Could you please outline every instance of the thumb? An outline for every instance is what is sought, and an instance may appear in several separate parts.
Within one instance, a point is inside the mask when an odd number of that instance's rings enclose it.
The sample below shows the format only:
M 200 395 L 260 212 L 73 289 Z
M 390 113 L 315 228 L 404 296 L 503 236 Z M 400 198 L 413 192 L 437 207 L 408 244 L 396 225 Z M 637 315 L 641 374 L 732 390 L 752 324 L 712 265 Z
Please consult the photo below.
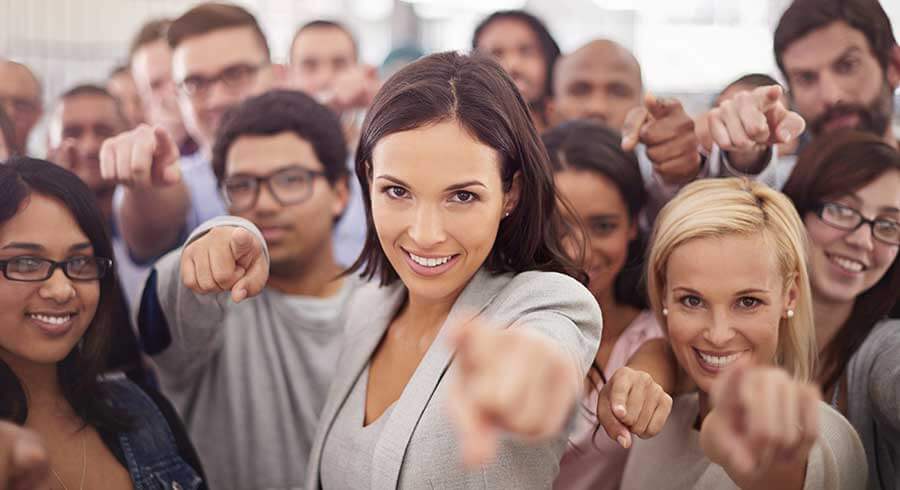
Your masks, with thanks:
M 710 128 L 710 113 L 708 112 L 697 117 L 694 122 L 695 126 L 695 134 L 701 147 L 706 151 L 706 157 L 711 152 L 714 144 L 714 142 Z
M 788 143 L 798 138 L 804 132 L 806 125 L 805 120 L 798 113 L 791 111 L 785 111 L 777 125 L 774 133 L 775 143 Z
M 166 130 L 159 126 L 153 126 L 153 132 L 155 139 L 154 163 L 159 162 L 167 166 L 175 162 L 180 155 L 178 148 L 174 141 Z
M 449 407 L 451 418 L 455 423 L 459 437 L 462 460 L 465 467 L 470 468 L 476 467 L 489 461 L 496 451 L 498 435 L 496 429 L 490 420 L 466 394 L 463 380 L 459 378 L 452 383 Z
M 649 113 L 646 108 L 642 106 L 638 106 L 629 111 L 625 119 L 622 130 L 622 137 L 621 148 L 625 151 L 633 151 L 639 141 L 641 129 L 649 117 Z

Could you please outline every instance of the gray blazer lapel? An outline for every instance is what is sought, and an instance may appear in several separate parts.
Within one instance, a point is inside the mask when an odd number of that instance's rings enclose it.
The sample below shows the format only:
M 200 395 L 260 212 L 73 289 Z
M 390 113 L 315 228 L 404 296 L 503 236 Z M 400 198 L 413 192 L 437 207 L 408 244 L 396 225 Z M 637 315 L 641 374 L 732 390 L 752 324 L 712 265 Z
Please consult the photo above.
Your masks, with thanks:
M 378 294 L 360 294 L 348 303 L 351 312 L 348 316 L 343 349 L 337 362 L 336 376 L 331 385 L 326 403 L 320 416 L 316 437 L 313 444 L 308 464 L 307 487 L 313 490 L 320 488 L 319 469 L 325 439 L 333 424 L 339 410 L 349 395 L 356 380 L 368 363 L 393 318 L 405 297 L 405 288 L 399 285 L 378 289 Z
M 481 269 L 477 272 L 456 301 L 440 331 L 396 403 L 384 428 L 381 437 L 376 445 L 372 465 L 372 489 L 397 488 L 405 452 L 415 428 L 451 362 L 454 353 L 448 346 L 447 338 L 449 327 L 460 324 L 471 319 L 485 309 L 499 292 L 511 279 L 513 275 L 493 275 Z

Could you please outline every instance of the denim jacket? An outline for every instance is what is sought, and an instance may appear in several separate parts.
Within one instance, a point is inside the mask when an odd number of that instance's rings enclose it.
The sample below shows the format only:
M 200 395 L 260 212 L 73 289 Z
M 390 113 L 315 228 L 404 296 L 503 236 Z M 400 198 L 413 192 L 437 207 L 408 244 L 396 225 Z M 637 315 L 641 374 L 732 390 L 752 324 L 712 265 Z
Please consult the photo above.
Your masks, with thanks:
M 133 422 L 133 429 L 117 434 L 117 440 L 128 471 L 133 481 L 135 490 L 196 490 L 202 485 L 202 479 L 197 473 L 180 455 L 175 439 L 167 421 L 151 398 L 132 382 L 124 378 L 106 378 L 103 384 L 112 406 L 116 407 L 128 414 Z

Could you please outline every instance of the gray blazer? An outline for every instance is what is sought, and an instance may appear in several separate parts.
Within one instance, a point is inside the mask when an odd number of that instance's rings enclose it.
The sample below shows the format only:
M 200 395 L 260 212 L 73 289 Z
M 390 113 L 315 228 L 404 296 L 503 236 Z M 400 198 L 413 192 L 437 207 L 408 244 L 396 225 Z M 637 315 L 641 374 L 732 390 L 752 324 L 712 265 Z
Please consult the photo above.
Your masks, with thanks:
M 502 438 L 495 461 L 475 471 L 466 471 L 462 466 L 456 428 L 449 418 L 447 404 L 450 381 L 454 376 L 453 353 L 446 340 L 447 328 L 442 328 L 391 411 L 372 455 L 371 481 L 361 482 L 355 488 L 390 489 L 480 488 L 501 489 L 550 489 L 559 469 L 559 462 L 568 442 L 567 434 L 561 434 L 553 440 L 538 444 L 524 444 L 510 438 Z M 561 274 L 535 271 L 518 274 L 494 275 L 482 270 L 475 275 L 454 304 L 444 326 L 455 325 L 479 315 L 499 328 L 526 328 L 543 333 L 555 341 L 576 360 L 582 375 L 586 374 L 598 350 L 602 321 L 599 306 L 588 290 L 574 279 Z M 362 288 L 351 302 L 345 333 L 345 343 L 323 412 L 311 452 L 305 489 L 320 489 L 320 467 L 324 443 L 357 378 L 368 364 L 383 335 L 405 298 L 406 288 L 399 282 L 385 288 L 373 283 Z M 355 454 L 346 454 L 347 458 L 362 457 Z

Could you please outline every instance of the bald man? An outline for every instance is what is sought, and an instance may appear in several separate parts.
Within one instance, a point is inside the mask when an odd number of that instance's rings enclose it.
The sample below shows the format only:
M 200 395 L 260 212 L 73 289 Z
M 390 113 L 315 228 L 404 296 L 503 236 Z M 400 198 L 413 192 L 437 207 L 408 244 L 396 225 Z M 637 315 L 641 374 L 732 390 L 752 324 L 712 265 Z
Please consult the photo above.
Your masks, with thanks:
M 10 60 L 0 59 L 0 102 L 14 125 L 14 137 L 10 145 L 15 152 L 23 154 L 27 153 L 27 141 L 30 133 L 41 117 L 43 109 L 41 84 L 29 68 L 22 64 Z
M 611 40 L 594 40 L 562 58 L 557 62 L 554 72 L 554 118 L 557 123 L 575 119 L 592 119 L 597 120 L 617 130 L 622 130 L 628 112 L 641 105 L 643 89 L 641 70 L 639 63 L 629 50 Z

